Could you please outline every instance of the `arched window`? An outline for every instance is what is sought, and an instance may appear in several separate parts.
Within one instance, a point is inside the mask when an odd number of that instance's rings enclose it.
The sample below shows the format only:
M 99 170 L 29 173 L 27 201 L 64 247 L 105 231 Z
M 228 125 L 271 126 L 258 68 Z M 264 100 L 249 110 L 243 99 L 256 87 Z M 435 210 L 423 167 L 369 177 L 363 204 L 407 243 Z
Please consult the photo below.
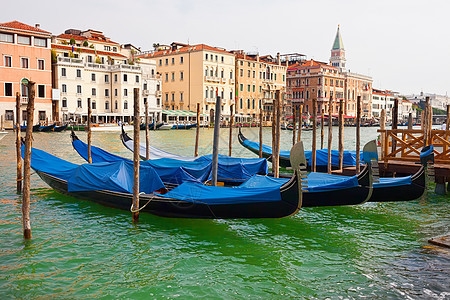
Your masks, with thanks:
M 118 108 L 118 102 L 116 99 L 115 104 L 115 110 L 119 109 Z
M 255 109 L 255 99 L 252 99 L 252 109 Z
M 240 109 L 244 108 L 243 107 L 243 101 L 241 97 L 240 99 Z
M 67 108 L 67 98 L 63 97 L 65 98 L 62 98 L 62 106 L 63 108 Z
M 127 110 L 128 108 L 128 103 L 125 99 L 124 104 L 124 109 Z
M 250 109 L 250 99 L 247 99 L 247 109 Z

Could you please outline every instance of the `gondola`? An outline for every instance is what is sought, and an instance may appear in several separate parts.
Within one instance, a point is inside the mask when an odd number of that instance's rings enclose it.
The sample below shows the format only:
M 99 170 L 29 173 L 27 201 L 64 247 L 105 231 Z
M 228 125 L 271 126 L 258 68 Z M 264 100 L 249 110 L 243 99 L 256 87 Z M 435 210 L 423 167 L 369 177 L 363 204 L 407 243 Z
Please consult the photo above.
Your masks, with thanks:
M 328 149 L 320 149 L 316 151 L 316 171 L 321 172 L 327 172 L 328 156 Z M 239 143 L 245 148 L 258 155 L 259 155 L 259 143 L 248 140 L 242 133 L 239 127 L 238 139 Z M 356 166 L 356 151 L 344 151 L 343 156 L 343 167 Z M 289 151 L 280 150 L 279 155 L 279 165 L 286 168 L 290 166 L 289 155 Z M 272 147 L 263 144 L 262 149 L 262 156 L 270 161 L 271 161 L 272 157 Z M 337 169 L 339 164 L 339 151 L 335 150 L 332 150 L 332 169 Z M 308 167 L 309 169 L 311 164 L 310 162 L 312 154 L 312 151 L 305 151 L 305 155 L 308 162 Z M 362 151 L 360 154 L 362 158 Z
M 140 200 L 142 205 L 139 209 L 160 216 L 178 218 L 215 219 L 260 218 L 279 218 L 293 215 L 299 211 L 302 202 L 296 171 L 291 179 L 280 186 L 263 186 L 241 187 L 237 188 L 209 186 L 193 182 L 186 182 L 167 192 L 166 188 L 157 174 L 151 167 L 141 165 L 140 174 Z M 133 196 L 132 192 L 133 170 L 131 162 L 119 161 L 108 163 L 97 163 L 78 165 L 63 160 L 41 150 L 33 149 L 31 155 L 31 166 L 41 178 L 45 182 L 54 189 L 64 194 L 97 202 L 105 205 L 122 209 L 130 209 Z M 22 145 L 22 156 L 24 149 Z
M 37 125 L 33 125 L 33 127 L 32 131 L 34 132 L 38 132 L 40 127 L 42 126 L 39 124 L 35 124 Z M 20 128 L 21 128 L 21 132 L 26 132 L 27 126 L 21 125 Z
M 51 124 L 53 125 L 44 126 L 40 126 L 39 129 L 40 132 L 48 132 L 52 131 L 55 127 L 56 124 Z
M 193 123 L 195 124 L 174 124 L 171 129 L 180 129 L 185 130 L 190 129 L 197 126 L 197 123 Z
M 303 195 L 303 207 L 309 207 L 327 206 L 350 205 L 362 204 L 371 198 L 372 189 L 371 168 L 366 165 L 359 174 L 351 177 L 314 173 L 308 174 L 308 187 L 305 188 L 308 192 Z M 290 178 L 272 178 L 265 176 L 258 177 L 257 176 L 244 181 L 243 186 L 251 185 L 253 181 L 268 185 L 277 184 L 281 185 L 287 182 Z M 98 148 L 94 150 L 91 149 L 93 156 L 97 154 L 97 161 L 112 161 L 116 159 L 124 159 L 112 154 Z M 81 141 L 77 141 L 78 146 L 74 147 L 80 155 L 86 159 L 87 155 L 86 148 Z M 124 131 L 122 139 L 127 148 L 133 145 L 133 141 Z M 191 163 L 188 161 L 180 160 L 180 165 Z M 232 178 L 227 177 L 229 184 Z
M 152 123 L 148 125 L 149 129 L 150 130 L 154 130 L 155 123 L 153 121 Z M 140 130 L 145 130 L 145 126 L 146 128 L 145 124 L 140 124 Z M 160 128 L 163 124 L 164 123 L 157 123 L 156 125 L 156 129 Z
M 68 125 L 69 124 L 64 124 L 66 125 L 59 126 L 55 126 L 53 129 L 54 132 L 61 132 L 67 129 Z

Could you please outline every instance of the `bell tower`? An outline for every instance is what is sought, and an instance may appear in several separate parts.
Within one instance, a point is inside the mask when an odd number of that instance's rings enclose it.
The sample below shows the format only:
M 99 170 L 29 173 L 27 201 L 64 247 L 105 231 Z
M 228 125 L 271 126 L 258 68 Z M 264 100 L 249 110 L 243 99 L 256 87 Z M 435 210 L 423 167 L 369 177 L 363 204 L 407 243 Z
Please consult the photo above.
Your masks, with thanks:
M 336 35 L 331 51 L 330 64 L 333 66 L 338 67 L 340 72 L 345 72 L 346 70 L 346 64 L 345 51 L 340 32 L 339 24 L 338 27 Z

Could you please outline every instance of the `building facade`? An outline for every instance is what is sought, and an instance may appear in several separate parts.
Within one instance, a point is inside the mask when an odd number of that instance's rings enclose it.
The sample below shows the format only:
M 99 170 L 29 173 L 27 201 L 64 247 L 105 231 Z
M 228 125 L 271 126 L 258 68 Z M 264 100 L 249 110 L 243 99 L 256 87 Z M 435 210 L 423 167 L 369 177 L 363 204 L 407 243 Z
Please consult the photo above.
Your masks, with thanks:
M 236 105 L 236 117 L 238 122 L 251 121 L 259 120 L 259 115 L 261 108 L 263 111 L 263 121 L 268 121 L 272 120 L 272 116 L 271 112 L 273 108 L 273 102 L 276 96 L 277 90 L 284 94 L 286 86 L 286 64 L 282 64 L 279 53 L 276 59 L 269 55 L 261 57 L 257 54 L 247 54 L 240 50 L 238 51 L 232 51 L 236 56 L 236 88 L 237 92 Z M 281 105 L 285 109 L 285 105 Z
M 160 46 L 154 51 L 149 51 L 140 55 L 139 58 L 145 58 L 154 59 L 157 64 L 157 72 L 161 76 L 162 88 L 162 105 L 165 110 L 191 111 L 196 112 L 198 103 L 205 123 L 213 120 L 216 95 L 221 96 L 222 110 L 222 115 L 224 119 L 228 119 L 230 115 L 230 105 L 235 103 L 235 55 L 223 49 L 202 44 L 194 45 L 183 44 L 175 42 L 167 46 Z
M 158 94 L 158 80 L 156 72 L 156 62 L 148 59 L 137 59 L 138 49 L 130 45 L 122 46 L 106 37 L 102 32 L 94 30 L 81 31 L 69 28 L 65 33 L 54 37 L 52 45 L 53 55 L 53 85 L 55 92 L 60 97 L 54 97 L 56 103 L 58 120 L 65 122 L 70 120 L 83 122 L 87 121 L 87 98 L 91 99 L 93 121 L 98 123 L 125 122 L 130 122 L 134 113 L 134 89 L 139 88 L 140 109 L 142 117 L 144 114 L 144 101 L 148 101 L 150 114 L 158 115 L 162 111 Z
M 26 121 L 26 105 L 28 102 L 28 88 L 21 83 L 22 79 L 26 79 L 35 82 L 35 108 L 34 117 L 35 123 L 39 122 L 43 123 L 51 121 L 53 117 L 52 108 L 52 88 L 51 65 L 51 33 L 40 29 L 39 24 L 32 26 L 16 21 L 0 23 L 0 55 L 1 59 L 0 68 L 0 114 L 3 118 L 5 128 L 13 128 L 13 123 L 15 119 L 16 93 L 20 93 L 21 103 L 21 115 L 19 116 L 22 121 Z

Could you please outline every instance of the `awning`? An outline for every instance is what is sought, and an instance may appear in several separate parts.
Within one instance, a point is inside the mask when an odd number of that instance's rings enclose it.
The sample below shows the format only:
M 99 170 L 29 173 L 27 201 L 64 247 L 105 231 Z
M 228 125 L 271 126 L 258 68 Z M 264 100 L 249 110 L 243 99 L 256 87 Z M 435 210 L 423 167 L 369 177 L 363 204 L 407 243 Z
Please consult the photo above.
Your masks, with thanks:
M 172 110 L 162 110 L 162 114 L 165 114 L 169 116 L 196 116 L 196 113 L 191 111 Z

